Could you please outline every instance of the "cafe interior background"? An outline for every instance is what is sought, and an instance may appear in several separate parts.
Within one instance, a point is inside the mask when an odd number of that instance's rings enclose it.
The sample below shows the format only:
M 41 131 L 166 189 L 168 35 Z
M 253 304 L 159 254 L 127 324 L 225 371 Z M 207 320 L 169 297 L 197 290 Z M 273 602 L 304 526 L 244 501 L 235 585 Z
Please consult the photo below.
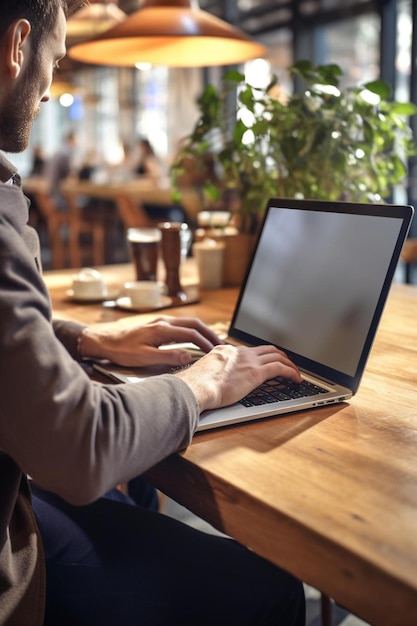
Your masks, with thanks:
M 62 61 L 54 80 L 51 103 L 42 106 L 40 114 L 34 125 L 30 147 L 21 154 L 12 156 L 24 179 L 31 174 L 35 147 L 40 149 L 46 160 L 53 159 L 70 131 L 76 135 L 74 166 L 79 169 L 88 161 L 94 163 L 94 181 L 101 182 L 111 178 L 123 178 L 121 167 L 127 151 L 133 148 L 137 137 L 148 138 L 162 166 L 168 186 L 169 169 L 183 137 L 190 133 L 198 115 L 196 100 L 207 83 L 218 85 L 228 66 L 207 66 L 207 49 L 202 60 L 196 57 L 190 64 L 195 67 L 174 67 L 171 63 L 154 65 L 143 63 L 135 67 L 121 67 L 113 64 L 106 65 L 105 52 L 97 66 L 68 58 Z M 295 61 L 307 58 L 316 64 L 337 63 L 343 71 L 342 87 L 361 84 L 379 77 L 389 83 L 395 100 L 417 102 L 416 37 L 414 28 L 417 0 L 345 0 L 342 4 L 336 0 L 200 0 L 199 8 L 232 25 L 265 47 L 265 55 L 233 66 L 244 72 L 247 81 L 265 86 L 275 74 L 283 91 L 290 94 L 295 88 L 285 69 Z M 70 52 L 73 46 L 93 37 L 111 22 L 102 27 L 102 16 L 92 20 L 70 21 L 66 46 Z M 116 2 L 91 2 L 91 6 L 119 19 L 134 14 L 141 6 L 141 0 L 120 0 Z M 404 184 L 393 190 L 393 201 L 415 203 L 415 157 L 409 163 L 409 178 Z M 44 250 L 44 267 L 50 267 L 48 252 Z M 412 117 L 411 124 L 417 123 Z
M 76 135 L 75 164 L 80 168 L 87 159 L 92 159 L 96 167 L 94 177 L 98 184 L 109 178 L 121 177 L 119 166 L 123 163 L 125 146 L 132 146 L 140 136 L 149 139 L 168 176 L 170 166 L 177 152 L 181 139 L 191 131 L 198 114 L 196 101 L 207 83 L 219 84 L 226 66 L 208 66 L 195 61 L 195 67 L 173 67 L 168 64 L 127 67 L 107 64 L 104 58 L 98 66 L 66 58 L 62 61 L 54 79 L 51 101 L 42 107 L 33 129 L 30 147 L 23 154 L 10 156 L 20 169 L 24 182 L 31 174 L 35 148 L 40 148 L 46 159 L 53 159 L 69 131 Z M 199 0 L 200 8 L 235 26 L 265 47 L 265 56 L 236 65 L 250 82 L 267 85 L 274 73 L 278 76 L 281 88 L 289 92 L 295 88 L 285 70 L 296 60 L 308 59 L 316 64 L 337 63 L 342 69 L 344 86 L 361 84 L 379 77 L 388 83 L 396 100 L 417 102 L 417 0 L 233 0 Z M 409 175 L 404 184 L 393 190 L 393 201 L 417 204 L 417 182 L 416 156 L 409 161 Z M 82 26 L 92 30 L 79 32 L 76 24 L 70 25 L 67 43 L 68 49 L 98 32 L 99 25 L 92 23 Z M 214 532 L 203 522 L 175 503 L 167 501 L 167 512 L 195 526 Z M 119 0 L 118 4 L 106 2 L 90 2 L 130 16 L 140 8 L 140 0 Z M 309 626 L 320 623 L 320 593 L 307 588 Z M 364 623 L 339 608 L 334 614 L 334 623 L 352 626 Z M 46 239 L 40 239 L 45 248 L 43 260 L 45 269 L 50 268 Z M 113 261 L 124 261 L 123 252 Z M 410 233 L 415 236 L 417 224 Z

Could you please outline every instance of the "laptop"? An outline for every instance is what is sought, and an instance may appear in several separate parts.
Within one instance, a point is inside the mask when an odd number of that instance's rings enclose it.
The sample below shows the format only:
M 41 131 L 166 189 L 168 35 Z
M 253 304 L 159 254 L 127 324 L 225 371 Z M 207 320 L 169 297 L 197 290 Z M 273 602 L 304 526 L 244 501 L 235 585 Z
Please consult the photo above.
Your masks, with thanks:
M 298 367 L 304 379 L 301 386 L 278 379 L 269 382 L 237 403 L 220 409 L 205 411 L 201 416 L 198 431 L 344 402 L 356 393 L 365 367 L 413 215 L 413 207 L 405 205 L 369 204 L 272 198 L 268 203 L 252 257 L 242 284 L 226 339 L 229 343 L 251 345 L 272 344 L 285 351 Z M 136 383 L 148 376 L 168 371 L 162 367 L 130 370 L 105 365 L 104 371 L 118 381 Z M 196 358 L 202 354 L 194 347 Z

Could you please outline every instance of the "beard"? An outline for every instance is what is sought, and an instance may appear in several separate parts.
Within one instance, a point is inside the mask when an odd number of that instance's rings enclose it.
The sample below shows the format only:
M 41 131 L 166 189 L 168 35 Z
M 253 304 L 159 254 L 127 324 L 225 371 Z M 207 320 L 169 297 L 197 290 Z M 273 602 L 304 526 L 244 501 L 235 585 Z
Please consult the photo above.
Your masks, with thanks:
M 9 94 L 5 101 L 3 101 L 0 111 L 0 149 L 6 152 L 16 153 L 25 150 L 28 146 L 33 123 L 40 111 L 40 102 L 31 91 L 30 86 L 32 81 L 26 80 L 17 85 L 14 91 Z
M 34 106 L 29 107 L 27 101 L 24 108 L 18 108 L 17 100 L 12 98 L 0 112 L 0 147 L 3 151 L 14 153 L 21 152 L 27 148 L 29 143 L 33 123 L 40 110 L 39 104 L 36 108 Z

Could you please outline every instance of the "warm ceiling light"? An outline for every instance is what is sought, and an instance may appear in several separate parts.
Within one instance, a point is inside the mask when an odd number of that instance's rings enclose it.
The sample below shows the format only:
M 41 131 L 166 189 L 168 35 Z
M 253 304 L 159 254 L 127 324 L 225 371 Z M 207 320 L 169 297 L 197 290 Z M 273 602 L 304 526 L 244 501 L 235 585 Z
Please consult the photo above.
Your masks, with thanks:
M 60 96 L 59 101 L 60 105 L 65 108 L 67 108 L 71 107 L 74 102 L 74 96 L 70 93 L 65 93 Z
M 97 2 L 79 9 L 67 22 L 67 37 L 74 38 L 84 38 L 93 37 L 99 34 L 126 19 L 126 15 L 114 2 Z
M 141 62 L 174 67 L 196 67 L 238 64 L 251 59 L 264 56 L 265 48 L 234 27 L 207 12 L 200 9 L 197 0 L 143 0 L 140 9 L 128 16 L 124 21 L 90 40 L 76 44 L 69 51 L 69 56 L 76 60 L 92 64 L 120 66 L 134 66 Z

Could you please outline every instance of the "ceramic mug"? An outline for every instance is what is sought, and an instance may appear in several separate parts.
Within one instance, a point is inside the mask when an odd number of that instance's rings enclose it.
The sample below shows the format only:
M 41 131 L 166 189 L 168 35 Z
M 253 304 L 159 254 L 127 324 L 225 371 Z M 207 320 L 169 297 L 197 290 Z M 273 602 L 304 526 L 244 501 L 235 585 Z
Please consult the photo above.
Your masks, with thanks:
M 72 283 L 73 297 L 77 299 L 98 299 L 107 296 L 107 288 L 104 280 L 100 272 L 92 268 L 83 268 L 77 275 L 73 276 Z
M 223 269 L 225 245 L 224 242 L 219 242 L 212 239 L 205 239 L 192 245 L 193 254 L 196 260 L 199 277 L 199 284 L 202 289 L 217 289 L 222 287 L 223 281 Z
M 130 299 L 132 307 L 137 308 L 156 308 L 161 305 L 162 295 L 161 282 L 146 280 L 144 281 L 133 281 L 125 283 L 124 287 L 125 293 Z

